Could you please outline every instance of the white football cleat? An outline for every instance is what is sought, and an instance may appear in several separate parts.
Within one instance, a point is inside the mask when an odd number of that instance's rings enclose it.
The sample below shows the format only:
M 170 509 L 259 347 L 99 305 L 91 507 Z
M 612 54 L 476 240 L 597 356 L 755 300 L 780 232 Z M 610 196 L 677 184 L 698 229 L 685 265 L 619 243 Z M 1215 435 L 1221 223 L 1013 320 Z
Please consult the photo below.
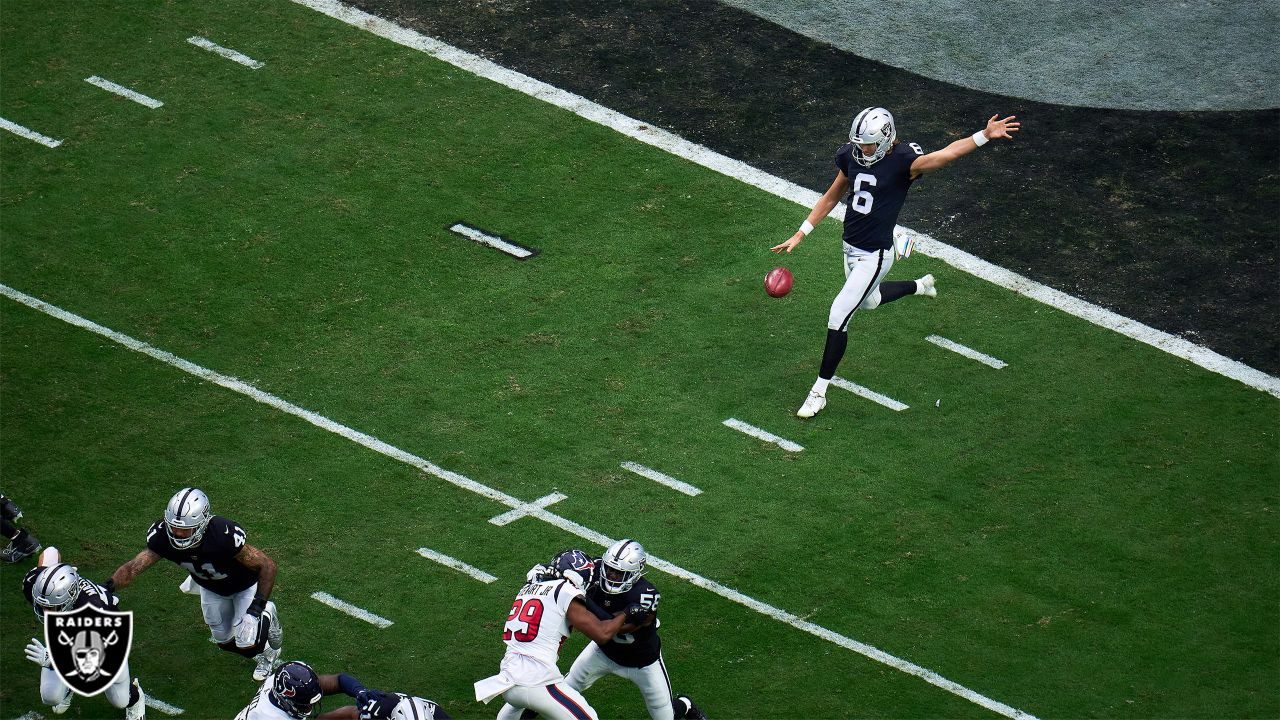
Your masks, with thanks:
M 137 689 L 138 695 L 137 701 L 125 708 L 125 720 L 144 720 L 145 716 L 145 703 L 146 697 L 140 687 L 138 680 L 135 678 L 132 682 L 132 686 Z
M 282 645 L 283 631 L 280 622 L 276 606 L 273 601 L 268 601 L 264 610 L 263 615 L 270 619 L 268 635 L 268 645 L 278 651 Z
M 928 274 L 917 280 L 918 288 L 917 294 L 929 297 L 936 297 L 937 293 L 935 285 L 935 279 L 932 274 Z
M 74 694 L 69 688 L 68 688 L 64 699 L 51 707 L 51 711 L 55 714 L 63 714 L 70 708 Z
M 260 682 L 264 681 L 271 676 L 277 665 L 277 661 L 281 650 L 267 646 L 256 658 L 257 662 L 252 676 L 254 680 Z
M 798 417 L 805 418 L 811 418 L 824 408 L 827 403 L 825 396 L 816 392 L 811 391 L 805 401 L 796 413 Z

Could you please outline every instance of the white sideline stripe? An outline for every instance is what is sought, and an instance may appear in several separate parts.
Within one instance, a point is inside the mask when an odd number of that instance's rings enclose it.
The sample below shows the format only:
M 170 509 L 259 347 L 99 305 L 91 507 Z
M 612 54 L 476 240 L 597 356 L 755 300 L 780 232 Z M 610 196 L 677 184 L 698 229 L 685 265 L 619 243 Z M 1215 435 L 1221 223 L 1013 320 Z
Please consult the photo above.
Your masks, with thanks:
M 494 236 L 485 233 L 479 230 L 463 224 L 458 223 L 450 227 L 451 231 L 460 234 L 481 244 L 490 246 L 515 257 L 524 259 L 533 255 L 531 251 L 525 248 L 514 245 Z
M 380 629 L 384 629 L 394 624 L 392 621 L 339 599 L 325 592 L 318 591 L 313 593 L 311 597 L 321 603 L 346 614 L 374 625 Z
M 55 148 L 62 144 L 62 140 L 57 140 L 41 134 L 4 118 L 0 118 L 0 128 L 22 137 L 36 142 L 50 148 Z
M 113 93 L 121 96 L 152 109 L 160 108 L 164 103 L 113 82 L 104 79 L 98 76 L 92 76 L 85 79 L 86 82 Z
M 185 711 L 181 708 L 152 697 L 150 694 L 146 694 L 144 704 L 157 710 L 167 715 L 174 716 L 182 715 Z
M 701 489 L 634 462 L 622 462 L 621 467 L 625 469 L 690 496 L 696 496 L 702 493 Z
M 759 439 L 776 444 L 783 449 L 792 452 L 798 452 L 804 450 L 803 446 L 780 437 L 762 429 L 734 418 L 730 418 L 723 421 L 724 425 Z
M 567 499 L 567 495 L 557 492 L 539 498 L 531 503 L 526 504 L 490 519 L 490 523 L 497 526 L 504 526 L 520 518 L 531 515 L 533 510 L 545 508 L 557 502 Z
M 1009 365 L 1005 362 L 991 356 L 937 335 L 928 335 L 925 340 L 941 347 L 982 363 L 995 369 L 1003 369 Z
M 216 44 L 205 38 L 197 36 L 187 38 L 187 42 L 196 46 L 210 51 L 232 61 L 255 70 L 264 67 L 265 63 L 253 59 L 239 52 Z
M 416 550 L 421 556 L 462 572 L 486 584 L 494 582 L 498 578 L 464 562 L 425 547 Z
M 294 2 L 411 49 L 419 50 L 457 67 L 573 113 L 665 151 L 811 209 L 821 194 L 770 174 L 583 98 L 406 28 L 331 0 L 292 0 Z M 1043 285 L 923 234 L 900 226 L 896 228 L 914 236 L 917 252 L 940 259 L 958 269 L 1194 363 L 1206 369 L 1280 398 L 1280 380 L 1215 352 Z M 845 208 L 841 203 L 830 215 L 842 220 Z
M 896 411 L 901 411 L 909 408 L 909 406 L 882 394 L 878 393 L 858 384 L 852 382 L 838 376 L 833 376 L 831 384 L 854 394 L 882 405 Z
M 244 382 L 202 367 L 1 284 L 0 293 L 13 300 L 75 326 L 85 329 L 214 384 L 221 386 L 310 423 L 388 457 L 405 463 L 435 477 L 513 508 L 527 505 L 515 497 L 445 469 L 378 439 L 295 405 Z M 933 672 L 781 610 L 650 555 L 650 564 L 727 599 L 906 673 L 915 675 L 935 686 L 1009 718 L 1035 720 L 1033 716 L 987 697 L 942 677 Z M 530 515 L 603 547 L 608 547 L 613 541 L 606 536 L 540 507 Z M 432 552 L 423 547 L 418 553 Z

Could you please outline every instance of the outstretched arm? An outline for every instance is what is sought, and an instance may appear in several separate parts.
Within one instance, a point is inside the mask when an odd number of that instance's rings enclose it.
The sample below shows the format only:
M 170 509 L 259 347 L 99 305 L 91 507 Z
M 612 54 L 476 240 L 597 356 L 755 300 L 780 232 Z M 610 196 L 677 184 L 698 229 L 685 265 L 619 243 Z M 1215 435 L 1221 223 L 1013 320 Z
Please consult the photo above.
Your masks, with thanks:
M 146 569 L 160 560 L 161 556 L 148 549 L 139 552 L 134 558 L 118 568 L 109 579 L 109 590 L 115 591 L 126 587 L 140 574 Z
M 571 627 L 582 632 L 590 639 L 601 645 L 608 643 L 619 631 L 626 619 L 626 613 L 620 613 L 609 620 L 602 620 L 589 610 L 580 598 L 575 598 L 569 605 L 567 612 L 567 618 Z
M 843 171 L 839 171 L 831 186 L 819 199 L 799 230 L 788 240 L 771 248 L 772 252 L 779 253 L 785 251 L 790 253 L 819 222 L 828 215 L 840 200 L 847 190 L 848 180 Z
M 927 173 L 941 168 L 980 147 L 977 136 L 983 137 L 982 143 L 999 138 L 1012 139 L 1012 134 L 1020 129 L 1020 123 L 1016 122 L 1016 116 L 1010 116 L 1000 121 L 998 114 L 990 118 L 985 129 L 969 137 L 953 142 L 943 149 L 916 158 L 911 167 L 911 176 L 913 180 Z

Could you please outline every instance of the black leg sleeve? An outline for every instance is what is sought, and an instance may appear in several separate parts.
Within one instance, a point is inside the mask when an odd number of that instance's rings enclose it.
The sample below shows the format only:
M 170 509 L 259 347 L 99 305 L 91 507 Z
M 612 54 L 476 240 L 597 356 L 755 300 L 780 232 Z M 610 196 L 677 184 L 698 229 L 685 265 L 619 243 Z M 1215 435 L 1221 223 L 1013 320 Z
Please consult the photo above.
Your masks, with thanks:
M 847 347 L 847 331 L 834 330 L 828 329 L 826 341 L 819 376 L 823 379 L 830 380 L 834 375 Z
M 913 280 L 906 281 L 890 281 L 882 282 L 879 286 L 881 296 L 880 305 L 888 303 L 906 296 L 914 294 L 917 290 L 917 283 Z

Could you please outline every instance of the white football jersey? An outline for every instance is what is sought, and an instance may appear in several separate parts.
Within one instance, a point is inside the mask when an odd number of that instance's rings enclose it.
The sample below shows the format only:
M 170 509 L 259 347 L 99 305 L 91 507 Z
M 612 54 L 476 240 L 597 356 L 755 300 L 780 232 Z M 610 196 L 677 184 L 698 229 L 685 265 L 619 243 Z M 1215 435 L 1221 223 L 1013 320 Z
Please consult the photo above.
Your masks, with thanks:
M 273 704 L 268 697 L 274 678 L 268 678 L 263 684 L 258 692 L 244 709 L 235 716 L 234 720 L 293 720 L 295 719 Z
M 557 667 L 560 648 L 571 629 L 567 617 L 568 606 L 575 599 L 583 596 L 583 591 L 570 582 L 562 579 L 540 582 L 532 582 L 525 584 L 513 602 L 512 609 L 504 626 L 503 637 L 507 650 L 501 665 L 503 672 L 514 683 L 524 685 L 539 685 L 558 681 L 563 677 Z

